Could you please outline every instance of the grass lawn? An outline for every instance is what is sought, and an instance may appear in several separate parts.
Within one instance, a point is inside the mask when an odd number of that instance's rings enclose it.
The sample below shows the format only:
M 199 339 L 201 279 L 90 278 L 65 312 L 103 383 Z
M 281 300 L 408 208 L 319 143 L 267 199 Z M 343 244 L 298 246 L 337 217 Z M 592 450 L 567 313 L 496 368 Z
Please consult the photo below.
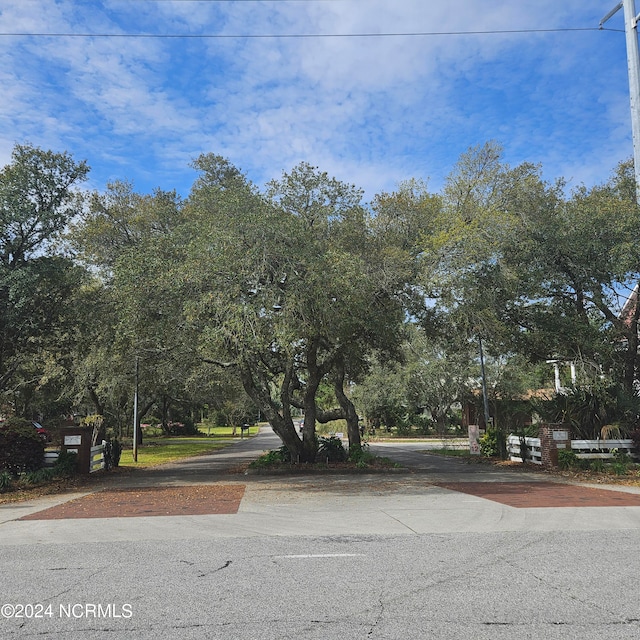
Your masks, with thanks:
M 202 422 L 196 425 L 196 426 L 201 435 L 221 437 L 239 437 L 241 434 L 241 428 L 239 425 L 235 427 L 227 426 L 219 426 L 206 422 Z M 142 428 L 144 435 L 150 438 L 161 437 L 165 436 L 160 426 L 156 426 L 143 423 Z M 259 431 L 260 425 L 251 425 L 248 431 L 248 435 L 256 435 Z M 247 430 L 245 430 L 243 435 L 247 435 Z M 178 433 L 178 437 L 182 437 Z
M 241 436 L 231 438 L 231 428 L 228 434 L 224 434 L 220 437 L 197 436 L 193 437 L 159 437 L 145 436 L 144 443 L 138 449 L 138 462 L 133 462 L 133 453 L 130 446 L 122 451 L 119 467 L 124 471 L 151 467 L 211 452 L 229 446 Z M 33 486 L 25 486 L 16 484 L 7 492 L 0 492 L 0 504 L 15 502 L 39 497 L 45 495 L 58 493 L 73 488 L 85 486 L 101 474 L 93 474 L 89 476 L 75 476 L 71 478 L 56 478 L 50 482 Z M 257 433 L 257 426 L 251 433 Z M 108 473 L 117 473 L 116 469 Z
M 202 423 L 198 425 L 198 430 L 203 434 L 219 437 L 239 437 L 241 434 L 241 430 L 240 426 L 235 427 L 235 434 L 234 431 L 234 427 L 224 426 L 209 426 L 206 424 Z M 248 430 L 244 430 L 244 435 L 256 435 L 259 431 L 259 425 L 250 426 Z
M 138 447 L 138 461 L 134 462 L 132 448 L 127 448 L 122 451 L 119 467 L 128 467 L 141 468 L 154 466 L 210 452 L 228 446 L 236 440 L 228 438 L 199 437 L 145 438 L 143 444 Z

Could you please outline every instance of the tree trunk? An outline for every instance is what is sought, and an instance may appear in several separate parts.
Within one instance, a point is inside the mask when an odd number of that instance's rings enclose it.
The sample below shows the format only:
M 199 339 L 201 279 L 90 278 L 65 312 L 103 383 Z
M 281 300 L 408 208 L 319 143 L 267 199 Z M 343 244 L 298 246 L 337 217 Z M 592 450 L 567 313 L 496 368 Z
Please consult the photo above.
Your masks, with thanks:
M 161 426 L 162 430 L 165 435 L 169 435 L 170 431 L 169 422 L 169 401 L 167 396 L 163 394 L 162 401 L 162 405 L 161 414 L 162 412 L 161 421 Z
M 105 411 L 104 406 L 100 400 L 93 386 L 88 384 L 86 388 L 92 402 L 94 406 L 95 412 L 98 415 L 105 415 Z
M 343 411 L 347 424 L 347 429 L 349 444 L 349 448 L 361 446 L 361 435 L 359 425 L 359 418 L 354 405 L 345 393 L 344 389 L 345 371 L 343 363 L 338 370 L 334 382 L 334 391 L 339 404 Z
M 281 414 L 273 400 L 269 389 L 268 382 L 260 379 L 259 372 L 250 364 L 245 363 L 239 366 L 240 379 L 246 392 L 255 403 L 264 417 L 289 451 L 294 462 L 304 461 L 303 443 L 297 433 L 289 411 L 285 415 Z M 286 378 L 282 385 L 288 384 Z M 281 396 L 285 392 L 281 387 Z
M 627 347 L 624 356 L 624 388 L 627 394 L 633 395 L 635 385 L 639 343 L 638 334 L 638 322 L 640 318 L 640 301 L 636 301 L 631 315 L 629 319 L 628 329 L 625 333 L 627 338 Z
M 303 437 L 303 462 L 314 462 L 316 457 L 317 449 L 316 431 L 317 415 L 316 396 L 318 388 L 322 378 L 319 374 L 317 367 L 309 367 L 308 371 L 309 375 L 304 392 L 303 401 L 304 408 Z
M 140 445 L 143 443 L 143 433 L 141 427 L 141 423 L 144 417 L 150 410 L 153 406 L 154 402 L 150 400 L 143 408 L 139 409 L 137 416 L 137 426 L 136 424 L 137 431 L 137 444 Z

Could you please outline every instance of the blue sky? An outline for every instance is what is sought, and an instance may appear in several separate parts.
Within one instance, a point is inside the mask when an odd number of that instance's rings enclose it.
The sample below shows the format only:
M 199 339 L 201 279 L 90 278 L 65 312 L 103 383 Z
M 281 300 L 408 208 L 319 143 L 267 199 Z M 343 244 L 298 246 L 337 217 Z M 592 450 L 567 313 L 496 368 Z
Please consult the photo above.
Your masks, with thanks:
M 92 169 L 89 186 L 102 191 L 109 180 L 126 179 L 142 194 L 158 187 L 186 195 L 196 175 L 188 164 L 202 152 L 223 154 L 260 186 L 303 160 L 364 189 L 367 199 L 410 178 L 422 178 L 437 192 L 463 151 L 492 139 L 504 147 L 506 161 L 513 165 L 526 161 L 541 164 L 546 179 L 566 178 L 572 185 L 606 182 L 616 164 L 632 155 L 626 52 L 622 10 L 606 26 L 614 30 L 534 32 L 538 30 L 597 28 L 601 18 L 616 5 L 616 0 L 533 0 L 521 3 L 497 0 L 0 0 L 0 33 L 219 35 L 215 38 L 52 37 L 40 35 L 0 36 L 0 165 L 8 163 L 13 143 L 30 143 L 86 159 Z M 532 30 L 528 33 L 375 37 L 229 37 L 314 34 L 360 34 Z

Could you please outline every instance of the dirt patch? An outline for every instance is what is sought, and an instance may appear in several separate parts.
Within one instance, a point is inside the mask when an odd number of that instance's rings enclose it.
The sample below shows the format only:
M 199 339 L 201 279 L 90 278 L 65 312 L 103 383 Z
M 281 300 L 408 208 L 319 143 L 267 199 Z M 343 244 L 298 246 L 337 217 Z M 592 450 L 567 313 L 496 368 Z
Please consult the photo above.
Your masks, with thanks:
M 458 483 L 436 483 L 439 487 L 486 499 L 517 508 L 574 507 L 621 507 L 640 506 L 640 495 L 611 490 L 599 489 L 552 482 L 462 482 Z
M 233 514 L 237 512 L 245 490 L 245 485 L 194 485 L 174 487 L 149 487 L 99 491 L 24 517 L 19 520 L 35 520 L 161 516 L 224 514 Z

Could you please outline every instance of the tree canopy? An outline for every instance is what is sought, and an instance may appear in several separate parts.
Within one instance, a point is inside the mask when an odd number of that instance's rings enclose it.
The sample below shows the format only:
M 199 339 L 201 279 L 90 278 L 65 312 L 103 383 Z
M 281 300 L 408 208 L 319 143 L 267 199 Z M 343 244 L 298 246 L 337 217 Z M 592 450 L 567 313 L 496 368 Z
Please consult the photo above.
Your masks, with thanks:
M 72 292 L 82 279 L 82 275 L 68 259 L 59 255 L 57 242 L 66 226 L 79 209 L 76 188 L 85 178 L 88 168 L 84 162 L 77 163 L 67 154 L 59 154 L 39 149 L 30 145 L 15 145 L 11 163 L 0 171 L 0 392 L 9 389 L 18 374 L 33 358 L 52 346 L 62 328 Z
M 257 411 L 270 422 L 295 459 L 313 461 L 317 448 L 317 424 L 345 419 L 350 445 L 360 445 L 359 413 L 395 424 L 423 410 L 443 430 L 455 404 L 467 396 L 478 379 L 477 340 L 483 339 L 495 397 L 521 393 L 526 375 L 548 359 L 580 361 L 593 379 L 604 376 L 631 394 L 638 376 L 637 286 L 640 278 L 639 219 L 632 164 L 623 161 L 603 185 L 568 190 L 563 181 L 545 182 L 541 167 L 526 163 L 513 167 L 503 162 L 501 147 L 489 142 L 462 155 L 439 193 L 430 192 L 427 181 L 412 178 L 364 203 L 362 190 L 304 162 L 260 188 L 224 157 L 206 153 L 193 162 L 198 175 L 187 198 L 161 189 L 141 195 L 126 180 L 109 183 L 103 192 L 80 192 L 89 167 L 67 155 L 16 144 L 11 161 L 0 173 L 0 389 L 4 405 L 23 415 L 45 405 L 58 411 L 85 403 L 115 423 L 129 422 L 135 362 L 140 363 L 138 380 L 142 411 L 154 411 L 166 427 L 174 416 L 206 406 L 229 418 Z M 294 426 L 300 411 L 305 416 L 301 434 Z

